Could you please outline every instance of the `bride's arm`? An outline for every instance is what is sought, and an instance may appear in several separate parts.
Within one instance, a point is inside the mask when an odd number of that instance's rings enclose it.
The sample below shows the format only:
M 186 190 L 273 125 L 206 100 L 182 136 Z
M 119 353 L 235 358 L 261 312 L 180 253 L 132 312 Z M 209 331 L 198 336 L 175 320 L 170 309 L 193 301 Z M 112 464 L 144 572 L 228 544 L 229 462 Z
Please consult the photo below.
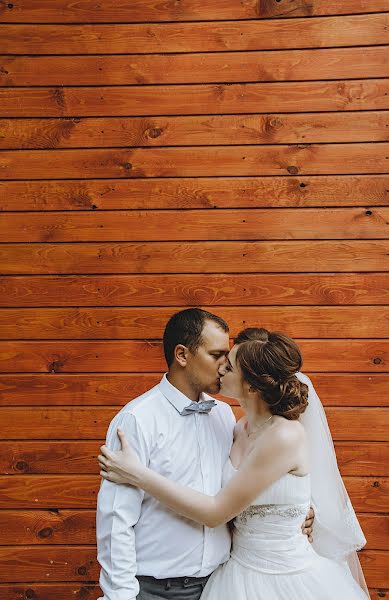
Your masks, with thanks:
M 303 439 L 303 430 L 300 423 L 278 424 L 260 436 L 253 450 L 240 467 L 236 474 L 216 496 L 209 496 L 175 482 L 144 466 L 135 458 L 122 433 L 119 433 L 123 448 L 121 453 L 113 453 L 102 447 L 103 456 L 99 457 L 102 477 L 118 483 L 126 483 L 140 487 L 176 513 L 210 527 L 216 527 L 230 520 L 250 505 L 253 500 L 272 483 L 288 472 L 296 468 L 297 451 Z

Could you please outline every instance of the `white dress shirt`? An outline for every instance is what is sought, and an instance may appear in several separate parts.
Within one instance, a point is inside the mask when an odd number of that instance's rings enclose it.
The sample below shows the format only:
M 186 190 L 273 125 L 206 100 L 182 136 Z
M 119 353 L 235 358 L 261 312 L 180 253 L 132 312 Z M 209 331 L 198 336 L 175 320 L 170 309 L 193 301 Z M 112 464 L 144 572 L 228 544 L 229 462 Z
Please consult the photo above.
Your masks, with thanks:
M 97 525 L 98 560 L 101 566 L 100 583 L 104 596 L 99 600 L 134 600 L 139 592 L 139 585 L 135 575 L 148 575 L 159 579 L 173 577 L 191 576 L 200 577 L 208 575 L 219 565 L 230 557 L 230 535 L 226 525 L 211 529 L 175 514 L 156 500 L 141 490 L 128 485 L 119 485 L 103 480 L 98 496 Z M 121 427 L 143 463 L 163 475 L 181 484 L 209 495 L 216 495 L 221 488 L 223 466 L 228 458 L 232 444 L 235 418 L 229 405 L 219 400 L 209 413 L 194 413 L 183 416 L 180 412 L 192 402 L 168 381 L 165 375 L 159 384 L 125 406 L 113 419 L 107 433 L 107 447 L 116 450 L 120 447 L 116 428 Z M 202 394 L 200 400 L 211 400 L 209 396 Z

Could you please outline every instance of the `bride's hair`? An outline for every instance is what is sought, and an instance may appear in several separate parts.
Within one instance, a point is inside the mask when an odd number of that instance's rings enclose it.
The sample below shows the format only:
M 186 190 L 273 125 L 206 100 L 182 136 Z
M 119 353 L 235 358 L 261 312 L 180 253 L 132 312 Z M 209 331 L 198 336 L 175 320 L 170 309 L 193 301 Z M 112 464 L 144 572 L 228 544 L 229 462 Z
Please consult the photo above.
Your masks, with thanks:
M 305 410 L 308 404 L 308 386 L 296 377 L 296 372 L 300 370 L 302 363 L 301 353 L 295 341 L 283 333 L 277 332 L 270 332 L 262 328 L 248 328 L 238 334 L 234 341 L 239 347 L 236 355 L 236 359 L 241 369 L 244 380 L 250 384 L 254 389 L 260 391 L 264 400 L 268 404 L 272 414 L 279 415 L 291 420 L 296 420 Z

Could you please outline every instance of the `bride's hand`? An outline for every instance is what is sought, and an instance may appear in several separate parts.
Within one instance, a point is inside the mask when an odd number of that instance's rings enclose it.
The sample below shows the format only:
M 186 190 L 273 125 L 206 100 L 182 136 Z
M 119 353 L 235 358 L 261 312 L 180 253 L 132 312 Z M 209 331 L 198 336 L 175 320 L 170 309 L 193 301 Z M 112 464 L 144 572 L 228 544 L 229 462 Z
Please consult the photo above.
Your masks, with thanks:
M 124 433 L 121 429 L 117 429 L 117 433 L 121 443 L 121 450 L 114 452 L 110 450 L 104 445 L 99 449 L 101 453 L 98 457 L 100 468 L 100 475 L 107 480 L 119 484 L 129 484 L 139 486 L 142 469 L 146 468 L 142 464 L 133 448 L 129 445 Z

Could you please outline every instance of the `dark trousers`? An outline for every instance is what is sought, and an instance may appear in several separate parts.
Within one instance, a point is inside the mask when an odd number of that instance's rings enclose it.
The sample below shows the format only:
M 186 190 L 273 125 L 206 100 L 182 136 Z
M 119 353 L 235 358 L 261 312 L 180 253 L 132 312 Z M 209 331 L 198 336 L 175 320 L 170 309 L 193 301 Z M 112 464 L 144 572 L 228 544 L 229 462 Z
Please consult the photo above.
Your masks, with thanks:
M 140 591 L 137 600 L 199 600 L 209 576 L 200 578 L 190 577 L 184 577 L 164 579 L 157 579 L 147 576 L 137 576 L 140 587 Z

